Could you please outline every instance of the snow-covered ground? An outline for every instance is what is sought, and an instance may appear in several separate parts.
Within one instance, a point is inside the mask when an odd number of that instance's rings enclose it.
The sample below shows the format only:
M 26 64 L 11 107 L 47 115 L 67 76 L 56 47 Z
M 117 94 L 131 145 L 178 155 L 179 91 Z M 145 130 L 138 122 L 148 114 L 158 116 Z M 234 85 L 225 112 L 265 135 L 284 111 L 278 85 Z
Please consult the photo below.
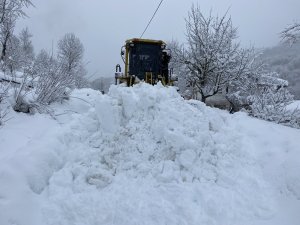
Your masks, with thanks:
M 298 225 L 300 220 L 300 130 L 290 128 L 251 118 L 242 113 L 231 115 L 223 111 L 207 107 L 200 102 L 183 100 L 173 88 L 166 88 L 160 85 L 154 86 L 140 84 L 130 88 L 112 86 L 107 96 L 89 89 L 75 90 L 67 103 L 54 105 L 54 117 L 37 114 L 33 116 L 11 112 L 11 118 L 0 130 L 0 225 L 100 225 L 104 224 L 127 225 L 147 224 L 152 225 L 200 225 Z

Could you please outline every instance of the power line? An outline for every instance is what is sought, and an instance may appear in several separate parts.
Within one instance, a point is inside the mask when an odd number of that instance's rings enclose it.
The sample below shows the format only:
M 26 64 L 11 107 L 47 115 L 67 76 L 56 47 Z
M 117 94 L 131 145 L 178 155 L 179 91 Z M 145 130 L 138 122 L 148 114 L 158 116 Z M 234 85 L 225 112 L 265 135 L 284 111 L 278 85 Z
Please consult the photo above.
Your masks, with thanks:
M 141 39 L 142 37 L 148 28 L 155 16 L 161 5 L 164 0 L 161 0 L 152 17 L 147 25 L 145 29 L 140 37 Z

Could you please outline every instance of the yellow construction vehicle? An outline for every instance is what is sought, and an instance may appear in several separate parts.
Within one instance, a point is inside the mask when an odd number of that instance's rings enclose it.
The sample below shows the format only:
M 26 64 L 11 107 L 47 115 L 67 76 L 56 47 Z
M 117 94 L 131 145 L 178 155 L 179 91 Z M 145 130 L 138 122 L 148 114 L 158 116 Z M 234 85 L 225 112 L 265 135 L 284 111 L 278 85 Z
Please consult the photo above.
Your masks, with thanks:
M 133 84 L 138 83 L 142 81 L 153 85 L 160 82 L 164 85 L 173 85 L 177 78 L 172 75 L 169 69 L 169 64 L 171 57 L 170 51 L 166 47 L 166 43 L 160 40 L 141 39 L 136 38 L 127 40 L 121 50 L 121 56 L 125 65 L 125 71 L 123 74 L 121 71 L 121 67 L 119 64 L 116 66 L 115 81 L 116 84 L 124 83 L 128 86 L 132 86 Z

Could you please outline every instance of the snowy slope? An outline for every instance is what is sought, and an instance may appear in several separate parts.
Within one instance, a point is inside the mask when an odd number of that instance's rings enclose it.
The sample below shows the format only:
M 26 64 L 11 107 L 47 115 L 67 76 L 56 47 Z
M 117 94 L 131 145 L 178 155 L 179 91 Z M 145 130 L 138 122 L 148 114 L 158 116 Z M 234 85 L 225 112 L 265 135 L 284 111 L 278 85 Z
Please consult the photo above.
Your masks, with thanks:
M 299 212 L 300 208 L 300 150 L 299 145 L 300 131 L 290 128 L 250 118 L 242 113 L 231 115 L 223 111 L 209 108 L 197 101 L 184 101 L 173 88 L 141 84 L 130 88 L 112 86 L 108 95 L 102 95 L 98 92 L 89 89 L 75 90 L 70 100 L 62 105 L 53 106 L 56 120 L 49 116 L 41 115 L 30 116 L 17 114 L 0 130 L 0 224 L 37 225 L 54 225 L 143 224 L 155 225 L 162 224 L 246 225 L 255 224 L 282 224 L 297 225 L 300 220 Z

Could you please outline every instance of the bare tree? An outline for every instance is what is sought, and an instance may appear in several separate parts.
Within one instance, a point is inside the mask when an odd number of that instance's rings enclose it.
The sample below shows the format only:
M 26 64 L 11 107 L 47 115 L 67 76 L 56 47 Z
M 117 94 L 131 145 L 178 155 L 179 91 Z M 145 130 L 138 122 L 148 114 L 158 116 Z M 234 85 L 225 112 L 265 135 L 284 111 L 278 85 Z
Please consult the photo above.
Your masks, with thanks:
M 231 17 L 227 18 L 227 13 L 222 17 L 215 17 L 210 13 L 207 18 L 203 15 L 199 7 L 200 6 L 193 6 L 190 11 L 186 20 L 187 41 L 186 45 L 178 46 L 174 52 L 175 56 L 180 63 L 185 65 L 188 71 L 187 81 L 192 89 L 197 91 L 201 97 L 201 101 L 205 102 L 208 97 L 215 95 L 227 87 L 230 82 L 237 79 L 242 75 L 249 60 L 247 50 L 241 50 L 239 44 L 235 42 L 237 35 L 237 29 L 232 24 Z
M 78 37 L 77 37 L 72 33 L 67 33 L 58 43 L 58 59 L 61 64 L 62 68 L 65 70 L 66 74 L 69 78 L 74 80 L 74 84 L 76 88 L 81 86 L 81 84 L 80 84 L 83 79 L 83 77 L 86 73 L 85 68 L 84 70 L 83 59 L 84 49 L 83 45 Z
M 280 35 L 283 41 L 288 43 L 293 44 L 299 41 L 300 39 L 300 23 L 295 23 L 291 25 L 290 25 L 281 32 Z

